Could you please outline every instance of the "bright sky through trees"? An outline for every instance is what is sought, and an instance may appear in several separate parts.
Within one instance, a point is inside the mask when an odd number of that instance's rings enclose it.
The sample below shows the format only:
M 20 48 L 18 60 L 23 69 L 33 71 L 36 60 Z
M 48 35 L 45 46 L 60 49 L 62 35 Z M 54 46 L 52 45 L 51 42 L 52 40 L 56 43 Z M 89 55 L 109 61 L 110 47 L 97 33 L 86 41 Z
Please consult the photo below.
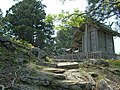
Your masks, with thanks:
M 46 11 L 47 14 L 57 14 L 61 12 L 61 10 L 63 10 L 73 12 L 74 8 L 78 8 L 80 11 L 84 11 L 86 6 L 87 5 L 86 0 L 82 0 L 68 1 L 63 5 L 60 1 L 59 3 L 59 0 L 43 0 L 43 4 L 45 4 L 47 6 Z M 6 11 L 7 10 L 16 2 L 13 2 L 13 0 L 0 0 L 0 8 L 2 9 L 4 16 Z M 115 52 L 118 53 L 120 52 L 120 38 L 116 38 L 115 40 L 114 38 L 115 48 Z

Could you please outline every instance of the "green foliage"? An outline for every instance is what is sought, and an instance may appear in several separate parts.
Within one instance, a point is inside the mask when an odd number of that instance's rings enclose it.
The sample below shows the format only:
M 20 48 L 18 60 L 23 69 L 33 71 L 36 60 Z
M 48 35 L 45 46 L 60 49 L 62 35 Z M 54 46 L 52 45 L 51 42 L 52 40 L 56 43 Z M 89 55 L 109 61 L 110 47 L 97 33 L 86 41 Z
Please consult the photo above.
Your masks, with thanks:
M 56 16 L 57 18 L 56 19 L 57 21 L 60 22 L 60 24 L 58 24 L 58 26 L 56 27 L 57 30 L 67 30 L 67 27 L 72 27 L 73 26 L 79 27 L 80 24 L 85 22 L 85 19 L 84 16 L 80 14 L 82 14 L 82 12 L 80 12 L 78 9 L 74 9 L 73 13 L 71 13 L 68 11 L 66 12 L 64 10 L 62 10 L 61 14 L 59 14 Z M 80 15 L 80 16 L 79 16 Z
M 43 2 L 36 0 L 22 0 L 24 1 L 20 1 L 14 5 L 8 10 L 6 15 L 3 21 L 4 23 L 4 29 L 5 33 L 3 33 L 11 36 L 15 36 L 15 38 L 24 40 L 34 45 L 35 46 L 39 46 L 41 48 L 45 47 L 49 42 L 50 44 L 52 40 L 51 35 L 54 34 L 54 30 L 52 28 L 52 24 L 48 22 L 46 24 L 45 20 L 44 22 L 46 14 L 44 9 L 46 6 L 41 3 Z
M 17 46 L 25 49 L 29 49 L 33 47 L 34 47 L 34 46 L 26 41 L 22 40 L 23 39 L 17 40 L 14 38 L 10 38 L 10 40 L 13 44 Z
M 70 27 L 66 28 L 68 30 L 61 30 L 57 32 L 56 43 L 56 53 L 59 54 L 65 54 L 66 53 L 65 50 L 70 47 L 70 44 L 73 36 L 74 30 L 69 28 Z
M 44 22 L 47 23 L 51 23 L 54 27 L 53 23 L 54 23 L 56 19 L 56 15 L 53 15 L 49 14 L 47 15 L 46 16 Z

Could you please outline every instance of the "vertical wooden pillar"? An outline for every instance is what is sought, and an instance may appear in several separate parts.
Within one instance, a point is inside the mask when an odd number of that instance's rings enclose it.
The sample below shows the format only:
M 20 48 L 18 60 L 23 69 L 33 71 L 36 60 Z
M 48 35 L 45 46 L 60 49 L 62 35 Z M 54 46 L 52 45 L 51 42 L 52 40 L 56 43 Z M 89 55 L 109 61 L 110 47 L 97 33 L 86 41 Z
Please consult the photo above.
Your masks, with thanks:
M 96 44 L 96 51 L 99 51 L 99 45 L 98 34 L 98 30 L 96 28 L 95 33 L 95 38 L 96 42 L 95 40 Z
M 89 35 L 88 24 L 86 22 L 85 27 L 84 39 L 84 43 L 85 45 L 84 44 L 85 53 L 90 51 L 90 40 Z
M 83 32 L 82 39 L 82 52 L 85 52 L 84 47 L 84 43 L 85 45 L 84 40 L 84 34 Z
M 84 45 L 85 53 L 88 51 L 88 45 L 87 47 L 88 42 L 87 44 L 88 32 L 88 26 L 89 25 L 85 24 L 85 30 L 84 37 L 84 41 L 85 47 Z
M 88 51 L 89 53 L 91 49 L 90 42 L 91 42 L 90 39 L 90 29 L 89 31 L 90 28 L 88 23 L 87 25 L 87 45 Z
M 115 50 L 114 43 L 114 39 L 112 35 L 112 40 L 113 50 L 113 54 L 115 54 Z

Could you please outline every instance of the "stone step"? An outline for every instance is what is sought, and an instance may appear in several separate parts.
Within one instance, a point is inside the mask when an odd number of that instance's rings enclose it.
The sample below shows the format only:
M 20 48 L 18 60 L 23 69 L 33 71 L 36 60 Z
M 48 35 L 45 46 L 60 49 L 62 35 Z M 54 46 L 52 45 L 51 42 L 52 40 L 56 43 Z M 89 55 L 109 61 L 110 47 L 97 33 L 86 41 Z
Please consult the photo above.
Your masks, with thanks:
M 75 69 L 79 68 L 79 63 L 75 62 L 61 62 L 47 63 L 48 62 L 40 63 L 38 61 L 37 65 L 49 67 L 53 68 L 57 68 L 70 69 Z
M 65 69 L 55 68 L 45 68 L 41 70 L 43 70 L 49 72 L 60 74 L 64 73 L 65 71 Z
M 70 69 L 78 69 L 79 67 L 79 63 L 75 62 L 60 62 L 58 63 L 57 64 L 58 69 L 59 68 Z
M 78 82 L 71 80 L 57 80 L 52 82 L 52 86 L 55 86 L 52 88 L 56 89 L 57 88 L 59 90 L 92 90 L 92 83 L 88 82 Z
M 75 59 L 53 59 L 54 62 L 83 62 L 85 60 L 79 59 L 81 60 Z

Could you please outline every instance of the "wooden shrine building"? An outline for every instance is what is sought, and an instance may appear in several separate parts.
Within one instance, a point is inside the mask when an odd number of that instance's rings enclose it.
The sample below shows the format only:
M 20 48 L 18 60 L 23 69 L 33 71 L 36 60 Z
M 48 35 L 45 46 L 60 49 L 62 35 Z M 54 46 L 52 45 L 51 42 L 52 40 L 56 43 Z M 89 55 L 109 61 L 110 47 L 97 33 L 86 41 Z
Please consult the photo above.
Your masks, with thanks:
M 80 52 L 76 53 L 73 54 L 73 53 L 66 55 L 56 56 L 56 58 L 61 59 L 61 58 L 64 59 L 76 59 L 93 58 L 99 58 L 112 59 L 116 59 L 117 57 L 116 53 L 115 55 L 114 43 L 113 36 L 119 36 L 120 38 L 120 33 L 117 32 L 112 30 L 111 28 L 103 24 L 94 22 L 90 22 L 88 23 L 83 24 L 78 28 L 76 28 L 76 32 L 74 33 L 73 38 L 71 44 L 71 48 L 76 48 L 78 47 Z

